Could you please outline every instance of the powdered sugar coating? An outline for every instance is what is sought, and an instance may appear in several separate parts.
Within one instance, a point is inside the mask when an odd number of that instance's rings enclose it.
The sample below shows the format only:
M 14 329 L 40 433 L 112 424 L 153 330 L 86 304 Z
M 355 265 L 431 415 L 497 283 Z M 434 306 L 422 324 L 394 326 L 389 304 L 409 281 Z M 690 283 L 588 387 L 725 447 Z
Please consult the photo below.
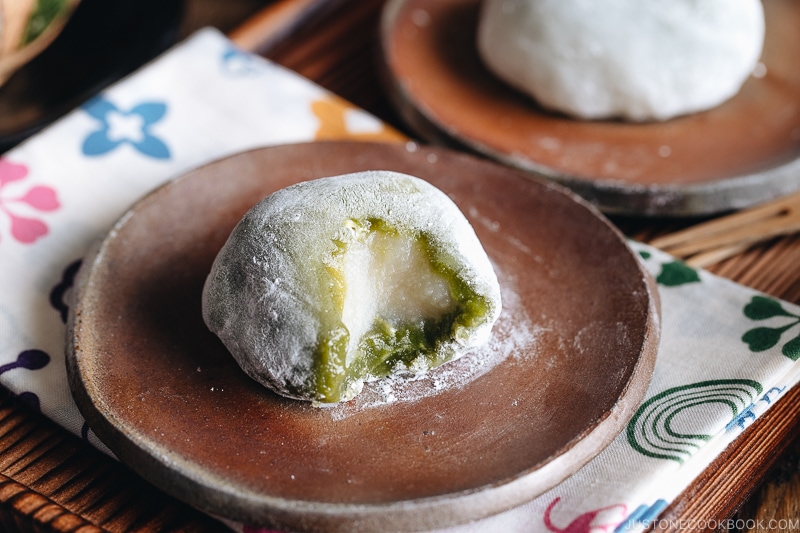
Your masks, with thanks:
M 443 192 L 421 179 L 391 171 L 370 171 L 303 182 L 273 193 L 250 210 L 235 228 L 214 262 L 203 291 L 203 316 L 209 328 L 217 334 L 245 372 L 257 381 L 284 396 L 312 400 L 307 391 L 318 357 L 321 339 L 329 338 L 330 328 L 341 321 L 341 301 L 337 300 L 336 279 L 331 274 L 338 243 L 348 240 L 348 221 L 380 220 L 401 234 L 424 236 L 437 261 L 442 262 L 464 283 L 489 303 L 485 319 L 473 329 L 441 344 L 441 349 L 457 357 L 467 350 L 485 343 L 500 312 L 500 289 L 491 264 L 472 227 L 453 201 Z
M 755 68 L 761 54 L 765 30 L 763 7 L 760 0 L 568 0 L 486 0 L 483 5 L 477 40 L 478 48 L 485 64 L 500 78 L 533 97 L 545 107 L 586 119 L 620 117 L 635 121 L 661 120 L 714 107 L 736 94 Z

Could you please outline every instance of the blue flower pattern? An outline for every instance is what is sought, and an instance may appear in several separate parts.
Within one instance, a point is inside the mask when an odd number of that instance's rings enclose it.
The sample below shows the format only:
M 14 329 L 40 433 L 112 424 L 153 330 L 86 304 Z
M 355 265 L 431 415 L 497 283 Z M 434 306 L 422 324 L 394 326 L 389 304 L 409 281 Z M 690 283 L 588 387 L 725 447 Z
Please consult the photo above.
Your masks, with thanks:
M 260 74 L 264 71 L 263 67 L 253 55 L 234 46 L 229 46 L 223 53 L 221 57 L 222 72 L 226 75 L 232 77 L 246 77 Z
M 101 95 L 84 104 L 83 110 L 100 122 L 100 129 L 89 134 L 83 142 L 82 151 L 85 156 L 99 156 L 110 152 L 125 143 L 129 144 L 142 154 L 157 159 L 170 159 L 170 151 L 165 142 L 150 132 L 151 126 L 163 118 L 167 110 L 166 104 L 159 102 L 146 102 L 138 104 L 128 111 L 121 110 Z M 133 131 L 125 132 L 121 135 L 112 128 L 115 118 L 120 118 L 130 121 L 138 121 L 138 127 Z

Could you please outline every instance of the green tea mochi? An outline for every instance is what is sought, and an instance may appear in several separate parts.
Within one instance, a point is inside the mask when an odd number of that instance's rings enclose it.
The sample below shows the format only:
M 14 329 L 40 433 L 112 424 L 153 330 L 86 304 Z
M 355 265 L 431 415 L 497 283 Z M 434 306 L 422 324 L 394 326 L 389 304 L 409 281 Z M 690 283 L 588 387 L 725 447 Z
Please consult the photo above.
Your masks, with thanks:
M 275 192 L 257 204 L 240 221 L 217 256 L 205 284 L 202 303 L 204 320 L 250 377 L 279 394 L 322 404 L 349 400 L 360 392 L 364 382 L 395 374 L 419 375 L 486 342 L 501 308 L 499 284 L 490 262 L 470 223 L 446 194 L 420 178 L 389 171 L 370 171 L 308 181 Z

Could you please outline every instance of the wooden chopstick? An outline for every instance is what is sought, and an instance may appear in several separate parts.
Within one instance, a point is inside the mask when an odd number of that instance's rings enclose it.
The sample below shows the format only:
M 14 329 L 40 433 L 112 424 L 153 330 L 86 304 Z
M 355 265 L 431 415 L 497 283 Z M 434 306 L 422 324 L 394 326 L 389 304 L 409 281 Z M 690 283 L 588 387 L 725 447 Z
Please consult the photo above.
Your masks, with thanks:
M 667 235 L 653 239 L 650 244 L 662 249 L 694 266 L 705 267 L 742 252 L 754 244 L 779 236 L 791 234 L 800 231 L 800 191 L 790 195 L 736 213 Z

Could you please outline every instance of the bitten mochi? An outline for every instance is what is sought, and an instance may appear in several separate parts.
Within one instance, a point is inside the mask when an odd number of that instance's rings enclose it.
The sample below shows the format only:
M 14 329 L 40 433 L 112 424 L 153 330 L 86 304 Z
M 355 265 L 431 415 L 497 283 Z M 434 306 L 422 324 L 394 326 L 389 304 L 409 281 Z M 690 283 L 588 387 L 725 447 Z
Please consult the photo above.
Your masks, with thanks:
M 364 382 L 395 374 L 420 374 L 486 342 L 501 309 L 500 287 L 491 263 L 468 220 L 448 196 L 424 180 L 397 172 L 371 171 L 311 180 L 275 192 L 254 206 L 236 226 L 216 258 L 204 286 L 202 305 L 205 324 L 221 339 L 243 370 L 255 380 L 283 396 L 325 404 L 349 400 L 360 392 Z
M 621 118 L 634 121 L 666 120 L 674 117 L 715 107 L 736 94 L 757 65 L 762 51 L 765 29 L 763 6 L 759 0 L 483 0 L 477 36 L 477 46 L 484 63 L 496 76 L 532 97 L 544 107 L 582 119 Z

